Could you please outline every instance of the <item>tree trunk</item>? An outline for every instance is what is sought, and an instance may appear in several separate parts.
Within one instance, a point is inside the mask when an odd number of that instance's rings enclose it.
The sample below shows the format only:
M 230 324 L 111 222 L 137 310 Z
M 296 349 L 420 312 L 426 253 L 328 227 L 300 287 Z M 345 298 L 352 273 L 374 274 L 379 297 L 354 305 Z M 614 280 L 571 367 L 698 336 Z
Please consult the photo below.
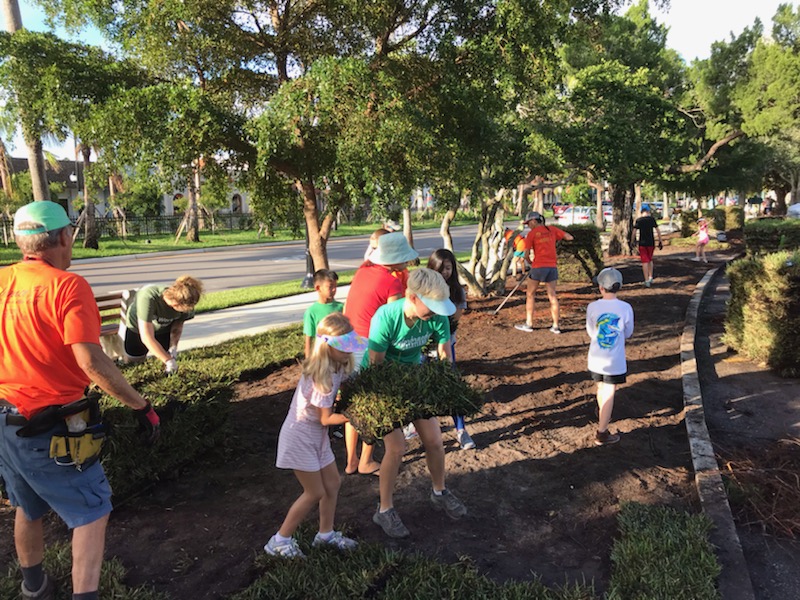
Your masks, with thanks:
M 409 244 L 412 248 L 414 247 L 413 232 L 410 206 L 405 206 L 402 213 L 403 215 L 403 232 Z
M 193 165 L 192 174 L 189 180 L 189 184 L 188 189 L 189 193 L 186 220 L 186 237 L 187 241 L 196 243 L 200 242 L 198 220 L 198 207 L 200 192 L 200 168 L 199 161 Z
M 9 169 L 8 157 L 5 145 L 0 139 L 0 181 L 2 184 L 2 190 L 8 199 L 12 197 L 13 189 Z
M 320 227 L 316 191 L 313 181 L 309 180 L 299 182 L 303 195 L 303 212 L 306 224 L 308 235 L 309 252 L 313 262 L 314 271 L 325 268 L 329 268 L 327 253 L 327 239 L 330 229 L 330 218 L 326 216 L 326 221 Z
M 95 215 L 95 206 L 89 188 L 89 179 L 88 175 L 90 166 L 91 147 L 85 144 L 81 148 L 84 165 L 83 173 L 84 195 L 84 235 L 83 248 L 99 249 L 98 236 Z
M 628 255 L 632 255 L 632 250 L 630 242 L 630 238 L 632 226 L 632 214 L 634 195 L 633 184 L 618 183 L 613 185 L 612 200 L 612 205 L 613 223 L 608 251 L 609 256 Z
M 28 162 L 31 179 L 33 196 L 35 201 L 40 201 L 51 200 L 50 195 L 46 172 L 46 169 L 41 140 L 36 138 L 30 138 L 26 137 L 25 139 L 28 150 Z

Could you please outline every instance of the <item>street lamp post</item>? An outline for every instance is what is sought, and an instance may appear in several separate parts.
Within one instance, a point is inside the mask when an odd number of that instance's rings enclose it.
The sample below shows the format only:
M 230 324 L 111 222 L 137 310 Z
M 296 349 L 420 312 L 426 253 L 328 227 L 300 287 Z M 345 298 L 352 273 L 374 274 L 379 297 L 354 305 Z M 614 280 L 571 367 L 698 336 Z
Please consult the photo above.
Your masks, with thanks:
M 313 281 L 314 277 L 314 269 L 313 260 L 310 253 L 308 226 L 306 223 L 305 234 L 305 244 L 306 266 L 306 274 L 301 284 L 301 289 L 313 289 L 314 285 Z

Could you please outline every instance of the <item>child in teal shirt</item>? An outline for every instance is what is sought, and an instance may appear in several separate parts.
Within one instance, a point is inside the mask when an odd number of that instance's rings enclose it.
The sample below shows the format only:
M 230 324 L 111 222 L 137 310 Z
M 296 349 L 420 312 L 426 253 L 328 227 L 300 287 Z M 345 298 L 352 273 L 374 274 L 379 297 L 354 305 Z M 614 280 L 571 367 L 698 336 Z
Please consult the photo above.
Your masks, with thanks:
M 315 289 L 318 294 L 318 300 L 305 311 L 303 321 L 303 330 L 305 343 L 304 348 L 305 358 L 309 358 L 313 347 L 318 325 L 323 318 L 334 312 L 343 312 L 343 303 L 339 302 L 334 299 L 337 290 L 338 276 L 336 272 L 328 269 L 320 269 L 315 272 L 313 280 Z

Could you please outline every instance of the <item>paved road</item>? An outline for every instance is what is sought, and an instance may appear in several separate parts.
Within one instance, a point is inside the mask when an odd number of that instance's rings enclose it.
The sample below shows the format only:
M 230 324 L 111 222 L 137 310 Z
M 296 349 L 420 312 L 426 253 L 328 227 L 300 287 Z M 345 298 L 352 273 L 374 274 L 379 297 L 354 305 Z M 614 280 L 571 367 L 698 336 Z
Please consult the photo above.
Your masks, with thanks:
M 188 273 L 198 277 L 204 282 L 207 291 L 213 291 L 246 287 L 300 278 L 305 275 L 305 251 L 303 241 L 247 246 L 240 246 L 203 252 L 191 252 L 169 255 L 159 254 L 122 257 L 97 261 L 75 261 L 70 270 L 80 274 L 88 280 L 95 294 L 138 287 L 148 283 L 167 284 L 172 282 L 180 275 Z M 369 236 L 333 238 L 328 244 L 329 265 L 332 269 L 342 271 L 356 268 L 361 264 Z M 414 231 L 414 244 L 421 257 L 426 258 L 434 250 L 443 246 L 437 229 Z M 478 227 L 474 225 L 452 228 L 453 241 L 456 252 L 467 251 L 471 246 Z

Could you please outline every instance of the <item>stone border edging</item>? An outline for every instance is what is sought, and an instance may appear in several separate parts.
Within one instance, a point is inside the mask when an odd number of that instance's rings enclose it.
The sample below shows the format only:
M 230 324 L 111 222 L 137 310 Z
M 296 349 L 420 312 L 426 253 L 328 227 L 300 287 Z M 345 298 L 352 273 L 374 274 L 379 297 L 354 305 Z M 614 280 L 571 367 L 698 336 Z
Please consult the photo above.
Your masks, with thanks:
M 695 342 L 699 310 L 712 281 L 720 272 L 720 267 L 708 271 L 697 285 L 688 306 L 681 341 L 680 351 L 685 420 L 695 475 L 695 480 L 703 511 L 715 525 L 710 536 L 721 565 L 721 571 L 718 581 L 720 593 L 724 600 L 755 600 L 754 591 L 734 521 L 705 420 L 702 395 L 695 352 Z

